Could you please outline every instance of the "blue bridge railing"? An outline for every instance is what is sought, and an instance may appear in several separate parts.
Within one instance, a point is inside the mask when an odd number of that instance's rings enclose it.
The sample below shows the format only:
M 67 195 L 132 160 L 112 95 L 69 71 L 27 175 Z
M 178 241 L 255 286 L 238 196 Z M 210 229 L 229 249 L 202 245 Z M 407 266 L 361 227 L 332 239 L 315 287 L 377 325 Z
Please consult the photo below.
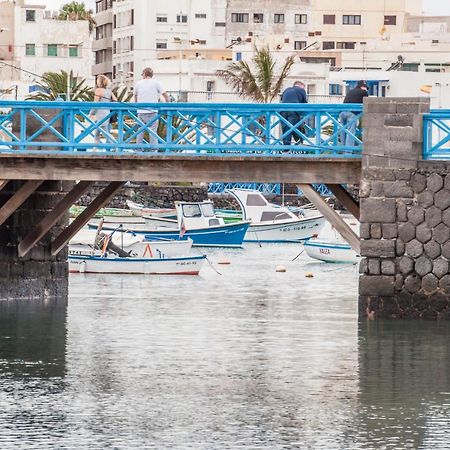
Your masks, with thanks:
M 32 152 L 37 150 L 51 152 L 76 152 L 97 151 L 123 153 L 128 152 L 144 153 L 150 151 L 157 151 L 167 153 L 207 154 L 224 156 L 238 153 L 242 155 L 275 155 L 288 156 L 293 154 L 334 157 L 360 157 L 362 145 L 359 124 L 363 105 L 343 104 L 318 105 L 314 104 L 210 104 L 167 103 L 149 104 L 122 103 L 43 102 L 29 101 L 2 101 L 0 105 L 0 152 L 11 151 Z
M 209 183 L 208 188 L 208 193 L 213 194 L 224 194 L 227 190 L 234 189 L 251 189 L 256 190 L 264 194 L 269 195 L 281 195 L 281 184 L 265 183 L 223 183 L 218 182 L 214 183 Z
M 423 132 L 423 159 L 450 160 L 450 110 L 434 110 L 429 113 L 424 115 Z

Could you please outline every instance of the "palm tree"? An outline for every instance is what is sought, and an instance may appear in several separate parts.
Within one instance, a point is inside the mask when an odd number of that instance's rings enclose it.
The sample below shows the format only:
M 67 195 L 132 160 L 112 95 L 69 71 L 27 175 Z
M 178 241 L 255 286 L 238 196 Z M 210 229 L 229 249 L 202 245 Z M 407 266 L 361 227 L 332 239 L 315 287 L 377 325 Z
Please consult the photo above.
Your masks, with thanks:
M 276 73 L 276 64 L 268 47 L 260 49 L 255 47 L 255 53 L 250 64 L 245 61 L 241 61 L 230 63 L 225 70 L 219 70 L 215 73 L 234 89 L 235 92 L 242 96 L 261 103 L 271 103 L 279 94 L 283 83 L 289 73 L 294 62 L 294 56 L 287 57 L 281 69 L 280 73 Z
M 70 85 L 70 101 L 93 101 L 93 92 L 92 88 L 86 85 L 86 79 L 79 79 L 73 75 L 73 70 L 69 73 L 65 71 L 61 71 L 60 73 L 54 72 L 45 73 L 37 84 L 41 87 L 41 91 L 35 94 L 28 96 L 27 99 L 46 101 L 52 101 L 61 99 L 61 95 L 67 96 L 68 84 L 68 80 Z
M 95 29 L 96 23 L 93 17 L 93 10 L 89 9 L 90 10 L 86 9 L 86 6 L 84 2 L 72 1 L 65 4 L 60 8 L 58 19 L 61 20 L 87 20 L 89 23 L 89 31 L 91 32 Z

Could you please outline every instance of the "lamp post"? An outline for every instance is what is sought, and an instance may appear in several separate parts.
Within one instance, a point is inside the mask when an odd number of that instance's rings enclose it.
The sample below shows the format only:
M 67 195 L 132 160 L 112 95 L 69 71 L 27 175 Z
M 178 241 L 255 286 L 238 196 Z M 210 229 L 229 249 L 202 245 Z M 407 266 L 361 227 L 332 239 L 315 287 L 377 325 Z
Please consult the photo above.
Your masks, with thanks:
M 192 39 L 194 40 L 186 39 L 182 39 L 179 37 L 174 37 L 173 39 L 176 44 L 178 44 L 178 58 L 179 62 L 178 67 L 178 94 L 179 98 L 181 96 L 182 74 L 182 43 L 191 44 L 191 45 L 199 43 L 201 41 L 198 39 Z
M 68 68 L 67 77 L 67 84 L 66 88 L 67 90 L 66 97 L 66 101 L 70 101 L 71 97 L 71 78 L 70 73 L 71 75 L 70 68 L 70 48 L 73 47 L 77 48 L 81 46 L 82 42 L 75 44 L 64 44 L 64 45 L 67 49 L 67 64 Z

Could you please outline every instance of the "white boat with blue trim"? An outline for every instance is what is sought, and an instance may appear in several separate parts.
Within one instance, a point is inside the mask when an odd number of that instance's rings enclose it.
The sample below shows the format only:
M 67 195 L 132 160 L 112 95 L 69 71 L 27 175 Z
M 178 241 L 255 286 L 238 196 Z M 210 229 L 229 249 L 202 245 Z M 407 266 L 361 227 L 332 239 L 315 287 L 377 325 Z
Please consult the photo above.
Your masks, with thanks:
M 305 250 L 308 256 L 314 259 L 326 262 L 337 263 L 350 263 L 355 264 L 359 262 L 360 256 L 351 248 L 349 244 L 342 242 L 328 242 L 316 238 L 312 238 L 304 243 Z
M 326 221 L 323 215 L 316 210 L 301 209 L 299 217 L 287 207 L 279 206 L 268 202 L 264 196 L 258 191 L 249 189 L 232 189 L 228 191 L 236 200 L 239 204 L 243 212 L 243 216 L 244 220 L 250 220 L 250 226 L 244 238 L 244 242 L 289 243 L 298 243 L 309 239 L 314 235 L 318 234 Z
M 355 264 L 359 262 L 361 258 L 342 237 L 330 224 L 327 224 L 320 235 L 305 242 L 304 247 L 305 251 L 309 257 L 321 261 L 333 263 L 348 263 Z M 359 223 L 354 219 L 350 219 L 345 222 L 359 235 Z
M 176 202 L 177 218 L 177 228 L 168 228 L 165 226 L 151 228 L 146 224 L 126 224 L 127 230 L 139 235 L 144 235 L 146 241 L 151 241 L 157 239 L 166 239 L 181 240 L 192 239 L 193 246 L 202 247 L 217 247 L 238 248 L 242 247 L 245 235 L 251 222 L 247 221 L 230 223 L 226 224 L 222 218 L 216 217 L 212 201 L 208 201 L 199 202 Z M 108 225 L 104 225 L 102 230 L 111 231 L 116 229 Z M 96 228 L 96 225 L 89 223 L 89 227 Z

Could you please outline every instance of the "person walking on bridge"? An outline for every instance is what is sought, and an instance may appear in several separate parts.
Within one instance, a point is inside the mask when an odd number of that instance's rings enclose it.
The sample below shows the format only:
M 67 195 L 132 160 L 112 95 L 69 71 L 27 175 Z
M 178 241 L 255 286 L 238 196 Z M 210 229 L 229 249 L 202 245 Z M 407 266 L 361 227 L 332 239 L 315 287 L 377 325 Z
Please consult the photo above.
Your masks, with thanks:
M 292 137 L 294 137 L 295 143 L 299 144 L 303 143 L 303 139 L 305 131 L 305 127 L 300 125 L 297 129 L 293 129 L 300 121 L 302 117 L 298 111 L 292 110 L 290 111 L 285 111 L 281 113 L 282 117 L 289 123 L 282 122 L 283 144 L 286 145 L 291 145 Z M 293 86 L 286 88 L 283 92 L 281 98 L 281 103 L 308 103 L 307 95 L 304 82 L 299 81 L 295 81 Z
M 135 101 L 138 103 L 158 103 L 161 96 L 164 98 L 165 102 L 170 102 L 169 96 L 159 81 L 153 79 L 153 70 L 148 67 L 143 69 L 142 74 L 142 79 L 137 82 L 134 89 Z M 149 144 L 154 145 L 158 143 L 157 132 L 158 123 L 156 110 L 139 108 L 137 112 L 139 120 L 144 124 L 148 124 L 149 134 Z M 136 142 L 138 144 L 142 144 L 144 137 L 144 132 L 142 132 L 137 135 Z
M 339 115 L 339 120 L 343 128 L 341 131 L 341 144 L 350 147 L 355 146 L 356 142 L 355 138 L 354 138 L 358 124 L 358 120 L 356 116 L 359 112 L 349 111 L 342 111 Z M 366 82 L 362 80 L 359 80 L 356 87 L 348 91 L 344 99 L 344 104 L 349 103 L 362 104 L 365 97 L 368 97 L 368 88 Z

